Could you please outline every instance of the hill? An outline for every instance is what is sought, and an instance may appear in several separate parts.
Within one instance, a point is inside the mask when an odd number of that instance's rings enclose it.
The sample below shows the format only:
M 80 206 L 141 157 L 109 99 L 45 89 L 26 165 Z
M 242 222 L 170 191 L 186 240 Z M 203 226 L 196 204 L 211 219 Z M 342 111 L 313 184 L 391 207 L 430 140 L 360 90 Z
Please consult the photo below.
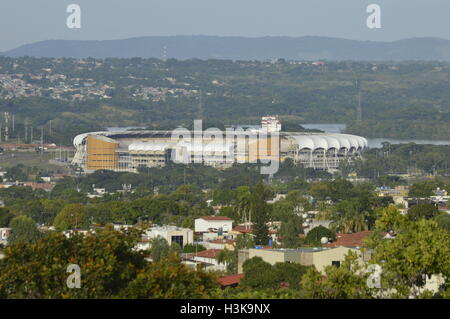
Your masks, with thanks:
M 290 60 L 344 60 L 367 61 L 405 61 L 409 60 L 440 61 L 450 61 L 450 41 L 437 38 L 414 38 L 390 42 L 363 41 L 311 36 L 303 37 L 262 37 L 258 38 L 236 37 L 201 36 L 175 36 L 163 37 L 153 36 L 116 40 L 94 41 L 50 40 L 24 45 L 12 50 L 3 53 L 3 55 L 14 57 L 23 56 L 45 57 L 102 58 L 110 57 L 127 58 L 137 57 L 146 58 L 164 58 L 165 47 L 168 58 L 183 59 L 222 59 L 245 60 L 266 60 L 282 58 Z

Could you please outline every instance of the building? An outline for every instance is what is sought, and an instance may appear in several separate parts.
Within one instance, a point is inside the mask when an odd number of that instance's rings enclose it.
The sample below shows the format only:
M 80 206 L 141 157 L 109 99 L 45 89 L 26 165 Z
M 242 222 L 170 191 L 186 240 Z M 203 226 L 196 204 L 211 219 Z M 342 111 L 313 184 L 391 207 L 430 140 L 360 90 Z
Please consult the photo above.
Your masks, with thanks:
M 197 253 L 189 254 L 185 255 L 183 259 L 183 263 L 189 266 L 193 267 L 199 265 L 205 270 L 218 271 L 226 271 L 227 263 L 219 263 L 217 260 L 218 255 L 223 251 L 220 249 L 209 249 Z
M 353 135 L 333 133 L 299 133 L 281 132 L 281 125 L 276 117 L 263 117 L 260 127 L 244 129 L 240 128 L 225 132 L 208 130 L 191 132 L 187 130 L 179 129 L 172 131 L 127 130 L 84 133 L 75 137 L 73 143 L 77 151 L 71 163 L 78 166 L 88 173 L 102 169 L 135 172 L 141 168 L 150 167 L 163 167 L 170 161 L 181 163 L 200 163 L 218 168 L 230 167 L 234 163 L 255 163 L 267 161 L 282 162 L 289 158 L 297 165 L 320 170 L 333 171 L 337 169 L 342 161 L 351 161 L 360 157 L 363 150 L 369 145 L 365 138 Z
M 6 246 L 8 242 L 11 232 L 11 228 L 0 228 L 0 244 L 3 244 L 1 245 Z
M 252 223 L 248 223 L 244 224 L 236 225 L 228 234 L 231 239 L 235 239 L 240 235 L 245 235 L 247 234 L 253 236 L 253 232 Z M 272 240 L 272 243 L 278 243 L 278 230 L 280 227 L 281 223 L 279 222 L 268 222 L 267 224 L 269 232 L 270 239 Z
M 193 243 L 193 230 L 186 228 L 182 228 L 175 226 L 157 226 L 146 230 L 143 236 L 142 241 L 139 246 L 139 249 L 145 250 L 150 248 L 150 240 L 155 238 L 160 237 L 164 238 L 170 246 L 173 243 L 177 243 L 180 247 L 184 247 L 185 245 Z
M 212 230 L 215 230 L 223 232 L 228 232 L 232 230 L 233 219 L 225 216 L 202 216 L 202 217 L 195 219 L 195 233 L 203 233 L 208 232 Z
M 388 187 L 385 186 L 376 188 L 377 195 L 381 197 L 385 197 L 389 196 L 394 197 L 404 197 L 408 195 L 409 191 L 409 186 L 405 185 L 399 185 L 394 188 Z
M 336 234 L 336 241 L 322 245 L 325 247 L 341 247 L 339 246 L 348 247 L 352 247 L 356 248 L 363 247 L 365 238 L 373 232 L 371 231 L 363 231 L 359 232 L 347 234 L 341 233 Z
M 235 248 L 235 240 L 231 239 L 216 239 L 208 241 L 202 242 L 201 243 L 202 245 L 209 249 L 218 249 L 222 250 L 226 249 L 230 251 L 233 251 Z
M 338 247 L 334 248 L 322 247 L 316 247 L 314 248 L 286 249 L 256 249 L 240 250 L 238 254 L 238 274 L 243 272 L 242 266 L 245 261 L 254 257 L 259 257 L 272 265 L 276 263 L 297 263 L 308 266 L 313 265 L 320 272 L 324 273 L 325 266 L 334 266 L 339 267 L 344 260 L 346 255 L 348 255 L 349 251 L 355 252 L 359 257 L 361 264 L 363 261 L 363 256 L 361 250 L 345 247 Z

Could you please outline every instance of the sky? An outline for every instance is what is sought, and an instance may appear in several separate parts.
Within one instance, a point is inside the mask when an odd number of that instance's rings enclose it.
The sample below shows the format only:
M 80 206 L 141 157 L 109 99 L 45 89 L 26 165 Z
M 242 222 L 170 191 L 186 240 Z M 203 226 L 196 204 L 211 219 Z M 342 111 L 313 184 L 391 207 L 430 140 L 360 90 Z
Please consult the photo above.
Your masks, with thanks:
M 0 0 L 0 52 L 26 44 L 46 40 L 64 39 L 73 40 L 108 40 L 144 36 L 195 35 L 245 36 L 251 37 L 270 36 L 323 36 L 376 41 L 391 41 L 414 37 L 437 37 L 450 39 L 450 0 L 220 0 L 32 0 Z M 66 25 L 67 16 L 66 9 L 69 4 L 78 4 L 81 8 L 81 29 L 69 29 Z M 381 9 L 381 29 L 369 29 L 365 23 L 369 15 L 366 11 L 368 4 L 378 4 Z

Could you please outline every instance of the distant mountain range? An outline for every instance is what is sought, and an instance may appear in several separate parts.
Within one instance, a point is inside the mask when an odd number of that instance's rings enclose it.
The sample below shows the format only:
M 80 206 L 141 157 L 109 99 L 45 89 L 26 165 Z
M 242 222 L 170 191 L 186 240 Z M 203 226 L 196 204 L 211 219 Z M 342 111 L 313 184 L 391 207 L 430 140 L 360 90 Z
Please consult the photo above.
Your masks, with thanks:
M 88 57 L 101 58 L 111 57 L 130 58 L 134 57 L 151 58 L 174 58 L 183 60 L 192 58 L 205 59 L 262 60 L 268 60 L 282 58 L 290 60 L 346 60 L 369 61 L 406 61 L 410 60 L 441 61 L 450 61 L 450 40 L 435 38 L 414 38 L 390 42 L 363 41 L 311 36 L 303 37 L 263 37 L 257 38 L 237 37 L 201 36 L 154 36 L 115 40 L 94 41 L 78 40 L 50 40 L 24 45 L 1 54 L 8 56 L 64 57 L 84 58 Z

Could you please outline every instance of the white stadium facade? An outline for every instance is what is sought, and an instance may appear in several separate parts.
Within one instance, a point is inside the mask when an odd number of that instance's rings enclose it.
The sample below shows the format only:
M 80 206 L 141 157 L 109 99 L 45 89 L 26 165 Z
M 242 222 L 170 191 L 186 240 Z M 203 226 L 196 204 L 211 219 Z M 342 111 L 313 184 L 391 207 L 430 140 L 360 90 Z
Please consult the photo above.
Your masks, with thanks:
M 141 167 L 163 167 L 170 161 L 181 163 L 198 163 L 219 168 L 226 168 L 236 163 L 252 163 L 272 161 L 282 162 L 288 158 L 292 159 L 294 164 L 319 170 L 332 171 L 337 169 L 342 161 L 351 161 L 360 157 L 364 149 L 368 147 L 368 143 L 365 138 L 353 135 L 336 133 L 313 133 L 281 132 L 281 125 L 276 117 L 264 117 L 260 128 L 255 128 L 236 133 L 230 137 L 224 133 L 222 137 L 219 132 L 202 131 L 188 136 L 177 134 L 172 131 L 131 130 L 95 132 L 82 134 L 75 137 L 74 144 L 76 151 L 72 164 L 81 168 L 87 173 L 102 169 L 117 171 L 137 172 Z

